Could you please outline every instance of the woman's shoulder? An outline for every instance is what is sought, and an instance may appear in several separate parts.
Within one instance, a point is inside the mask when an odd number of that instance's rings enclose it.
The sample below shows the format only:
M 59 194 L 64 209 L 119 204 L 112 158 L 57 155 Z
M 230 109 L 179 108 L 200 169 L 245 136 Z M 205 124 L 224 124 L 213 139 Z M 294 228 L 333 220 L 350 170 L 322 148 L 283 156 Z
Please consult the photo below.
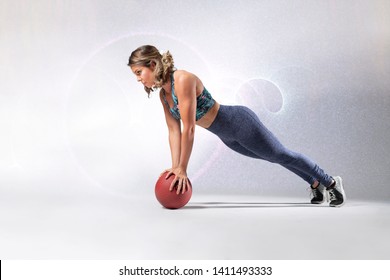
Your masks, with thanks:
M 186 83 L 196 82 L 196 81 L 200 79 L 194 74 L 188 71 L 184 70 L 176 70 L 174 73 L 174 78 L 175 82 Z
M 197 76 L 195 74 L 185 70 L 176 70 L 174 73 L 174 78 L 176 78 L 175 80 L 179 78 L 197 78 Z

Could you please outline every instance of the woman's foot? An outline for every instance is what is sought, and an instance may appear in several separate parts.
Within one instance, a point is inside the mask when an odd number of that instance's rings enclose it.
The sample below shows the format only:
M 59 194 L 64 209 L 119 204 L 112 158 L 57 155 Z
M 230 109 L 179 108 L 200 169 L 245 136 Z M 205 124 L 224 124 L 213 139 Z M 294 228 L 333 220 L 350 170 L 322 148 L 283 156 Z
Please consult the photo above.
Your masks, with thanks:
M 315 184 L 318 186 L 314 187 L 313 184 L 311 187 L 311 192 L 312 196 L 311 203 L 314 204 L 320 204 L 326 201 L 326 188 L 321 184 Z
M 326 190 L 328 194 L 329 202 L 330 200 L 329 206 L 334 207 L 341 207 L 346 201 L 346 197 L 344 189 L 342 184 L 342 180 L 341 177 L 337 176 L 333 177 L 334 181 L 334 183 L 330 186 L 326 188 Z

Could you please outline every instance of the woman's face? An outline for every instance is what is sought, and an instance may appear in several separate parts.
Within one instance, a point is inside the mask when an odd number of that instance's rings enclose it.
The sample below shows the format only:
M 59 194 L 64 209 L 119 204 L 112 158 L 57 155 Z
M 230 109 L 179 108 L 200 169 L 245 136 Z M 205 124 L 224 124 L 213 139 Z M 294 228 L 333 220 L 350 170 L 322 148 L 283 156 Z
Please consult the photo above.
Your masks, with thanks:
M 145 86 L 149 88 L 151 88 L 153 87 L 155 82 L 154 79 L 154 74 L 152 69 L 148 67 L 143 66 L 139 66 L 135 65 L 136 66 L 131 66 L 131 68 L 132 72 L 136 75 L 137 79 L 137 81 L 142 83 Z

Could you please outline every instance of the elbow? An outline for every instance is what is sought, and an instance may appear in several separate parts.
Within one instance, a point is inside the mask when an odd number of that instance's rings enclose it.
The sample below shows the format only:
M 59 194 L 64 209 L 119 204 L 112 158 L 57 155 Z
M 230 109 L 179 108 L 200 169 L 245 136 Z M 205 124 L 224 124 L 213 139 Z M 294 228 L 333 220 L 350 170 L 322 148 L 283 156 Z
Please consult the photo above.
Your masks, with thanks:
M 184 126 L 182 134 L 184 134 L 188 136 L 190 138 L 194 138 L 195 132 L 195 125 L 186 125 L 188 126 Z

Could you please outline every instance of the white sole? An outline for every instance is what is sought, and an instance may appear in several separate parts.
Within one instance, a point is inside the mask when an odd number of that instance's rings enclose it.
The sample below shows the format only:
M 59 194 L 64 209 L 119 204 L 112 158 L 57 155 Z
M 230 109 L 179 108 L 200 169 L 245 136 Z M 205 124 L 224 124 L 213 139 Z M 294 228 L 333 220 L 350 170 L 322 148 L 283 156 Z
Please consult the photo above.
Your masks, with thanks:
M 339 176 L 335 176 L 337 177 L 333 177 L 336 182 L 336 186 L 337 185 L 341 186 L 341 193 L 343 196 L 343 203 L 342 203 L 338 205 L 331 205 L 329 204 L 330 207 L 340 207 L 344 205 L 346 201 L 346 197 L 344 189 L 342 183 L 342 178 Z M 330 203 L 329 191 L 325 192 L 327 193 L 327 199 Z

